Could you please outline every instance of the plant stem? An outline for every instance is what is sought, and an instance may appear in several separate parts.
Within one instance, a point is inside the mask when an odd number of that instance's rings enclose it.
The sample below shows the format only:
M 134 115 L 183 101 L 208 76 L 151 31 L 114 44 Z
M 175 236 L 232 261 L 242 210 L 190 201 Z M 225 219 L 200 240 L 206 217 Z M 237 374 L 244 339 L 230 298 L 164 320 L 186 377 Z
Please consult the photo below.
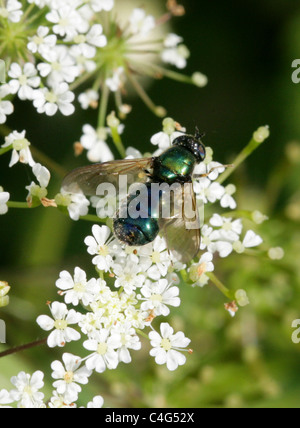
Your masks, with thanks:
M 233 300 L 234 298 L 231 291 L 214 275 L 216 274 L 210 273 L 205 273 L 216 286 L 221 292 L 221 293 L 225 295 L 228 299 Z
M 38 341 L 32 342 L 18 347 L 12 348 L 8 350 L 1 353 L 0 354 L 0 358 L 2 358 L 20 352 L 36 347 L 46 344 L 47 340 L 47 338 L 45 338 Z
M 246 146 L 236 158 L 233 162 L 233 166 L 232 167 L 227 169 L 223 174 L 221 174 L 217 180 L 217 182 L 221 184 L 230 177 L 233 172 L 261 145 L 261 142 L 257 142 L 253 137 L 247 146 Z
M 105 126 L 106 121 L 107 111 L 109 96 L 110 91 L 108 86 L 104 83 L 102 93 L 101 103 L 100 105 L 98 121 L 98 128 L 104 128 Z
M 7 204 L 8 208 L 25 209 L 29 209 L 32 208 L 28 206 L 27 202 L 18 202 L 8 201 Z

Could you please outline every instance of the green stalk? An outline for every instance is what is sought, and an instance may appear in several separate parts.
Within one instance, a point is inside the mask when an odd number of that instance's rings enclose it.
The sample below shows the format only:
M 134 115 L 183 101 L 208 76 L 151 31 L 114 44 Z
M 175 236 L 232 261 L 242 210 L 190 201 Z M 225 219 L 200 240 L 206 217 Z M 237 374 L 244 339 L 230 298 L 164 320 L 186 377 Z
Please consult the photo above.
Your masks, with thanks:
M 9 207 L 7 208 L 20 209 L 30 209 L 32 208 L 28 206 L 27 202 L 20 202 L 8 201 L 6 205 Z
M 103 128 L 105 127 L 107 112 L 109 97 L 110 91 L 108 87 L 105 83 L 105 79 L 106 80 L 104 77 L 104 83 L 102 93 L 101 103 L 100 106 L 98 120 L 98 128 Z
M 206 272 L 206 274 L 210 279 L 216 286 L 222 294 L 226 296 L 229 300 L 234 300 L 234 297 L 231 291 L 217 278 L 215 274 Z
M 230 177 L 233 172 L 260 146 L 265 139 L 269 137 L 267 127 L 263 128 L 263 127 L 258 129 L 249 143 L 241 152 L 236 158 L 233 162 L 233 166 L 232 167 L 227 169 L 223 174 L 221 174 L 217 180 L 217 182 L 221 184 Z

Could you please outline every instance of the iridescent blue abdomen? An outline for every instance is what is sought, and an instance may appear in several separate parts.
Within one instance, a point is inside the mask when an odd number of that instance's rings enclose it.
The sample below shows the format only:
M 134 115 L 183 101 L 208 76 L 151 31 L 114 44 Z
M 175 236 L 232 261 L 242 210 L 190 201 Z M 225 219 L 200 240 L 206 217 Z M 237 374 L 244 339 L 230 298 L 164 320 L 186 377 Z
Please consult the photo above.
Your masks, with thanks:
M 142 246 L 151 243 L 159 234 L 158 214 L 160 203 L 160 196 L 153 198 L 151 191 L 151 183 L 144 184 L 144 194 L 139 196 L 138 199 L 136 194 L 129 195 L 123 206 L 114 220 L 114 230 L 115 234 L 120 241 L 125 243 L 130 246 Z

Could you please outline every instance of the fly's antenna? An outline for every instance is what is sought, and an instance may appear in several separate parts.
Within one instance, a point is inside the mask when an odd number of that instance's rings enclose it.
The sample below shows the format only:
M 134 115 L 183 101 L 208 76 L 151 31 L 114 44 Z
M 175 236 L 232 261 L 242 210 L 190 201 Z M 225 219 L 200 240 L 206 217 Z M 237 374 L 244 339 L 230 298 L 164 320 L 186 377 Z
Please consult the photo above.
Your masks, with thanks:
M 195 138 L 200 140 L 206 136 L 206 135 L 205 131 L 204 133 L 200 133 L 199 129 L 196 125 L 195 132 Z

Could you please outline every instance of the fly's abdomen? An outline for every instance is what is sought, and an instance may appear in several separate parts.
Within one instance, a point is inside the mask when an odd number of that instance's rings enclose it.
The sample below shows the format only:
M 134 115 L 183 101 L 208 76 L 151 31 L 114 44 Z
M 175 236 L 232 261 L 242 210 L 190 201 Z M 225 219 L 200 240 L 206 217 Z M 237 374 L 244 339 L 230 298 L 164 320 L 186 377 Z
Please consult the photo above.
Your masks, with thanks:
M 148 184 L 140 185 L 141 191 L 138 195 L 134 194 L 129 195 L 114 219 L 114 232 L 117 238 L 122 242 L 130 246 L 142 246 L 151 243 L 159 235 L 158 213 L 160 201 L 160 197 L 153 198 L 151 194 L 151 185 L 149 182 Z
M 194 169 L 196 162 L 195 156 L 189 151 L 185 148 L 180 146 L 174 146 L 169 149 L 155 160 L 153 170 L 153 181 L 165 182 L 170 184 L 179 181 L 189 181 Z

